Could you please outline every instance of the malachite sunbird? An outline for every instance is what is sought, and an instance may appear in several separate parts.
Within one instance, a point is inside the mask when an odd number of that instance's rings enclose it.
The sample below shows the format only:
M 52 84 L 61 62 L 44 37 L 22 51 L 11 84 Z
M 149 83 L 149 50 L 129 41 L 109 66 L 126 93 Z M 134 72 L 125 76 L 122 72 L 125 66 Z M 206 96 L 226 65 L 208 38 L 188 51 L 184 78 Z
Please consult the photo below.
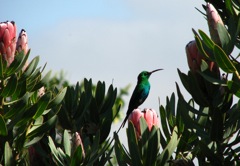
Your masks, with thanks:
M 139 74 L 137 80 L 138 78 L 137 84 L 133 92 L 129 103 L 128 108 L 125 119 L 124 120 L 117 132 L 118 133 L 121 128 L 124 127 L 125 124 L 129 116 L 133 110 L 137 108 L 145 101 L 149 94 L 150 89 L 150 85 L 149 80 L 148 80 L 152 73 L 156 72 L 157 71 L 164 70 L 162 69 L 157 69 L 150 72 L 147 71 L 143 71 Z

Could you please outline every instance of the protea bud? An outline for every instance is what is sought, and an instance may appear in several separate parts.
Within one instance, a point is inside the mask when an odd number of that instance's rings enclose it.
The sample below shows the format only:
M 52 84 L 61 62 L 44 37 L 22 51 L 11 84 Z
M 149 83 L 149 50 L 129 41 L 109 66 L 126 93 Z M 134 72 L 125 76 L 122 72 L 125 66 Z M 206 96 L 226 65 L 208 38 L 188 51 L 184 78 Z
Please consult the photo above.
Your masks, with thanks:
M 195 40 L 193 40 L 188 43 L 185 48 L 188 62 L 188 65 L 191 71 L 194 73 L 197 71 L 200 71 L 201 67 L 202 60 L 205 60 L 208 64 L 209 70 L 215 72 L 218 76 L 220 72 L 218 66 L 215 62 L 207 60 L 198 50 L 197 45 Z
M 18 40 L 17 41 L 16 50 L 19 52 L 23 51 L 25 56 L 29 50 L 28 45 L 28 39 L 26 31 L 25 31 L 23 28 L 19 34 Z M 26 62 L 23 68 L 24 71 L 27 67 L 28 65 L 28 62 Z
M 79 133 L 77 132 L 76 131 L 73 135 L 72 140 L 72 154 L 74 154 L 74 152 L 78 146 L 81 146 L 82 150 L 82 155 L 84 159 L 85 157 L 85 152 L 81 137 Z
M 201 66 L 201 62 L 203 58 L 203 57 L 199 52 L 197 47 L 196 42 L 194 39 L 193 41 L 191 41 L 187 44 L 185 48 L 188 62 L 188 65 L 191 71 L 194 72 L 199 71 Z
M 155 110 L 151 109 L 145 109 L 142 111 L 139 109 L 134 109 L 132 113 L 130 115 L 128 119 L 130 121 L 133 123 L 137 133 L 137 137 L 140 138 L 141 133 L 140 124 L 140 118 L 143 117 L 145 119 L 148 126 L 149 131 L 151 131 L 152 127 L 153 126 L 157 126 L 158 128 L 160 123 L 158 117 L 158 116 Z
M 21 52 L 23 50 L 25 55 L 26 55 L 29 49 L 28 46 L 28 37 L 26 32 L 23 28 L 19 34 L 19 35 L 17 43 L 17 47 L 16 47 L 18 52 Z
M 14 59 L 16 47 L 16 26 L 14 22 L 12 21 L 13 22 L 6 21 L 8 22 L 1 22 L 0 25 L 0 52 L 3 57 L 8 63 L 8 65 L 10 65 Z
M 36 96 L 41 97 L 45 94 L 45 87 L 41 87 L 38 91 L 38 95 Z
M 206 9 L 207 17 L 209 28 L 211 39 L 217 44 L 221 46 L 221 43 L 217 29 L 217 24 L 219 23 L 223 25 L 224 25 L 222 20 L 220 16 L 217 11 L 212 4 L 208 3 L 207 2 Z

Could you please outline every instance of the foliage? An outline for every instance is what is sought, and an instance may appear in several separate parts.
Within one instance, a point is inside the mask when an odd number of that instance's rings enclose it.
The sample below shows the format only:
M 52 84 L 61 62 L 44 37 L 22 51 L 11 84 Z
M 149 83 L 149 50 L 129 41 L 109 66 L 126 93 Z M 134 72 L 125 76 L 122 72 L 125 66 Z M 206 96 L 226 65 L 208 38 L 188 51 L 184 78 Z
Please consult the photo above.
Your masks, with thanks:
M 205 165 L 209 164 L 214 165 L 234 165 L 239 164 L 240 151 L 236 145 L 240 142 L 239 135 L 240 131 L 239 128 L 240 123 L 238 118 L 240 114 L 239 109 L 239 102 L 233 105 L 233 96 L 239 97 L 239 83 L 240 79 L 239 75 L 240 67 L 239 69 L 238 55 L 234 56 L 231 54 L 234 48 L 239 49 L 240 37 L 240 20 L 239 18 L 240 6 L 239 2 L 228 0 L 230 1 L 210 1 L 216 8 L 222 18 L 225 25 L 218 23 L 216 30 L 219 36 L 220 43 L 216 44 L 206 33 L 200 30 L 197 32 L 193 30 L 199 51 L 203 54 L 206 60 L 214 62 L 218 65 L 222 72 L 225 72 L 222 77 L 216 72 L 210 70 L 204 59 L 201 65 L 201 70 L 197 73 L 188 72 L 188 74 L 185 74 L 178 70 L 180 78 L 185 88 L 191 95 L 193 99 L 188 102 L 186 102 L 177 85 L 177 91 L 179 99 L 177 104 L 181 106 L 179 110 L 185 127 L 196 137 L 186 137 L 182 133 L 182 139 L 193 142 L 195 144 L 187 144 L 192 146 L 188 151 L 192 154 L 192 158 L 196 158 L 199 165 Z
M 62 89 L 58 94 L 52 91 L 48 91 L 42 96 L 38 96 L 38 89 L 47 84 L 49 80 L 50 73 L 47 73 L 43 78 L 41 68 L 36 68 L 39 61 L 39 56 L 33 59 L 25 70 L 22 70 L 26 62 L 30 52 L 25 56 L 22 50 L 16 57 L 12 64 L 8 68 L 4 59 L 0 58 L 0 79 L 1 84 L 0 95 L 0 109 L 1 113 L 0 118 L 1 123 L 0 136 L 0 150 L 1 162 L 5 165 L 9 165 L 22 164 L 26 162 L 26 157 L 28 148 L 43 138 L 54 127 L 57 120 L 57 114 L 59 110 L 61 101 L 66 93 L 66 89 Z

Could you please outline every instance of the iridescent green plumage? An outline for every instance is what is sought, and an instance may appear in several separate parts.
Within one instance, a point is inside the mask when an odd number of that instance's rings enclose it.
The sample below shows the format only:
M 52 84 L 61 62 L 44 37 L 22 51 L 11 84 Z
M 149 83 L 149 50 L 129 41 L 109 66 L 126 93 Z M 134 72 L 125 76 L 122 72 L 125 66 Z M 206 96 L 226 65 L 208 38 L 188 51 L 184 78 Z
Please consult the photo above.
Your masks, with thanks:
M 129 116 L 134 109 L 138 108 L 138 106 L 142 104 L 146 99 L 148 96 L 150 89 L 150 84 L 148 80 L 152 73 L 163 69 L 158 69 L 151 72 L 145 71 L 142 72 L 138 75 L 138 79 L 137 84 L 130 99 L 130 100 L 126 116 L 118 131 L 117 131 L 118 133 L 122 126 L 123 128 Z

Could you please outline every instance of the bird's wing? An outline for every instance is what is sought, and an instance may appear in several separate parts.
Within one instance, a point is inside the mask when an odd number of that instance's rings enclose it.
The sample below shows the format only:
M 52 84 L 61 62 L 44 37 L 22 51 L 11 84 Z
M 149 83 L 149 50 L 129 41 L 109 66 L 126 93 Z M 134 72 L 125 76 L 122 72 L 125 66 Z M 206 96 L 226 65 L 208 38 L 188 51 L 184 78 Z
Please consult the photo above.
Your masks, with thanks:
M 131 97 L 129 104 L 130 107 L 133 107 L 129 109 L 134 109 L 136 108 L 144 102 L 148 95 L 148 94 L 145 89 L 138 86 L 136 86 L 134 90 L 133 95 Z

